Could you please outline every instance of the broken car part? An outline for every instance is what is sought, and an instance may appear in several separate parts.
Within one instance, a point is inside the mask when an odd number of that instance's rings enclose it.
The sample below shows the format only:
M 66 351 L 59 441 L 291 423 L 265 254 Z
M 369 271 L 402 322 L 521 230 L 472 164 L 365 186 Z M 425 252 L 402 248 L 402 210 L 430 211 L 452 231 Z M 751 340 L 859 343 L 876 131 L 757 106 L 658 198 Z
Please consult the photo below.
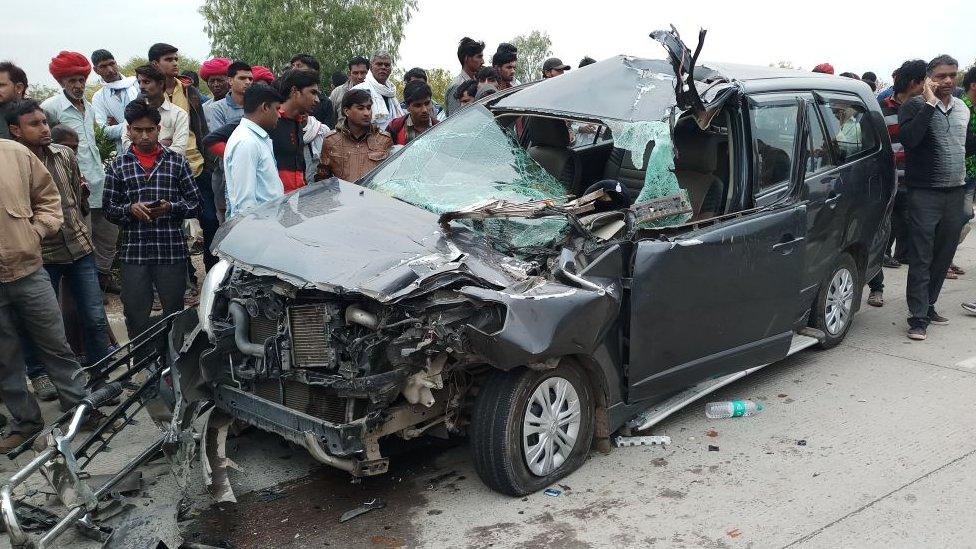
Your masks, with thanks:
M 168 337 L 182 332 L 175 329 L 181 319 L 196 318 L 195 311 L 185 311 L 162 320 L 98 363 L 88 368 L 90 387 L 99 387 L 80 403 L 32 439 L 9 454 L 11 459 L 33 447 L 38 449 L 37 455 L 25 466 L 16 472 L 0 490 L 0 510 L 12 546 L 48 547 L 71 525 L 81 530 L 84 535 L 104 540 L 111 532 L 98 524 L 95 512 L 99 502 L 106 498 L 131 479 L 137 468 L 164 450 L 168 439 L 166 433 L 173 408 L 164 394 L 170 389 L 165 380 L 169 377 L 168 351 L 172 343 Z M 142 408 L 147 408 L 162 429 L 160 436 L 114 474 L 99 477 L 97 489 L 91 486 L 94 479 L 85 471 L 89 464 L 107 449 L 108 445 Z M 38 535 L 29 535 L 21 521 L 24 512 L 17 510 L 30 504 L 16 499 L 15 489 L 39 471 L 68 511 Z M 73 444 L 81 424 L 91 411 L 122 394 L 123 387 L 131 391 L 97 428 L 77 445 Z
M 375 498 L 366 502 L 358 507 L 345 512 L 340 516 L 339 521 L 340 523 L 344 523 L 370 511 L 377 509 L 382 509 L 386 507 L 386 502 L 380 499 Z
M 613 438 L 613 443 L 615 447 L 628 447 L 648 445 L 667 445 L 671 444 L 671 438 L 668 436 L 617 436 Z

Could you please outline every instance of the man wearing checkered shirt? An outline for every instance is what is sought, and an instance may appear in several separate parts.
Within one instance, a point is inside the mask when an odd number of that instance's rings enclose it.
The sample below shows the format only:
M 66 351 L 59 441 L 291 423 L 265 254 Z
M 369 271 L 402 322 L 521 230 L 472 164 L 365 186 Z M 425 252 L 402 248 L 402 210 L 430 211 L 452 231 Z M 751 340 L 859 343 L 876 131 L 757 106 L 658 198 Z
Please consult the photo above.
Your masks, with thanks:
M 199 215 L 201 199 L 192 175 L 191 169 L 185 157 L 160 145 L 158 140 L 161 116 L 158 110 L 139 100 L 127 104 L 125 115 L 131 147 L 113 162 L 106 175 L 103 207 L 106 218 L 121 227 L 122 241 L 120 256 L 122 264 L 122 284 L 121 297 L 128 335 L 131 340 L 151 325 L 150 316 L 155 288 L 166 316 L 182 310 L 184 293 L 186 289 L 186 268 L 188 252 L 182 226 L 184 220 Z

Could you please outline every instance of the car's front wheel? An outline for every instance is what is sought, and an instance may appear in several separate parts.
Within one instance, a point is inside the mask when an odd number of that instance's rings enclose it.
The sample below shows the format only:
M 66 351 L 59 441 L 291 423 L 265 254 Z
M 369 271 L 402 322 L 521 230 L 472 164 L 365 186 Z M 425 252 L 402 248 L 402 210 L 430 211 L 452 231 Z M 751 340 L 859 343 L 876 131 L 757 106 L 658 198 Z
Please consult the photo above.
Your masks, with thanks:
M 811 321 L 812 326 L 822 331 L 826 336 L 819 346 L 824 349 L 835 347 L 843 340 L 850 328 L 853 321 L 853 317 L 862 287 L 859 279 L 857 267 L 853 257 L 846 253 L 842 253 L 821 286 L 812 314 Z
M 524 369 L 508 372 L 495 372 L 483 384 L 476 400 L 470 430 L 470 445 L 475 468 L 482 480 L 492 489 L 513 496 L 520 496 L 540 490 L 577 469 L 585 460 L 592 441 L 594 421 L 594 401 L 591 389 L 580 367 L 571 361 L 564 359 L 556 369 L 541 371 Z

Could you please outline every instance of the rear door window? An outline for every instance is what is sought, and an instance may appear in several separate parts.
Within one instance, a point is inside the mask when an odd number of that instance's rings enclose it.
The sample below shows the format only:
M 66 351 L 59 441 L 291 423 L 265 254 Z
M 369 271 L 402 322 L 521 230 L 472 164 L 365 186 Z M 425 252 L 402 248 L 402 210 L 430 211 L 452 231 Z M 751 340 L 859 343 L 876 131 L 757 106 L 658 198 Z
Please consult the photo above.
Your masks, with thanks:
M 879 141 L 866 106 L 855 96 L 826 95 L 824 104 L 820 104 L 819 108 L 825 122 L 827 131 L 827 136 L 832 145 L 838 164 L 843 164 L 854 160 L 872 152 L 877 149 Z
M 834 165 L 831 159 L 829 147 L 815 106 L 811 102 L 808 106 L 807 117 L 809 128 L 809 132 L 807 136 L 807 160 L 806 164 L 805 177 L 810 177 L 831 169 Z
M 758 197 L 774 190 L 788 187 L 793 159 L 798 104 L 796 98 L 780 96 L 776 98 L 754 98 L 750 103 L 750 115 L 753 143 L 755 174 L 754 194 Z

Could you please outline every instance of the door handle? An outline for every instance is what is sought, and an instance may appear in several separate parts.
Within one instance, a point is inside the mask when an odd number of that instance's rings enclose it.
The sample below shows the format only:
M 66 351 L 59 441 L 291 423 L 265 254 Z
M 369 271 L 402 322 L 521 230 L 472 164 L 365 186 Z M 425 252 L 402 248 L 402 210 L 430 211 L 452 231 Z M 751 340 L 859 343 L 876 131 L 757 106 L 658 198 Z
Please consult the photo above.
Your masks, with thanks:
M 804 236 L 779 242 L 771 247 L 772 251 L 780 251 L 783 255 L 787 255 L 793 251 L 794 247 L 805 240 Z M 792 235 L 784 235 L 784 239 L 790 238 Z
M 841 197 L 840 193 L 831 192 L 827 199 L 824 202 L 825 205 L 832 209 L 836 208 L 838 202 Z

